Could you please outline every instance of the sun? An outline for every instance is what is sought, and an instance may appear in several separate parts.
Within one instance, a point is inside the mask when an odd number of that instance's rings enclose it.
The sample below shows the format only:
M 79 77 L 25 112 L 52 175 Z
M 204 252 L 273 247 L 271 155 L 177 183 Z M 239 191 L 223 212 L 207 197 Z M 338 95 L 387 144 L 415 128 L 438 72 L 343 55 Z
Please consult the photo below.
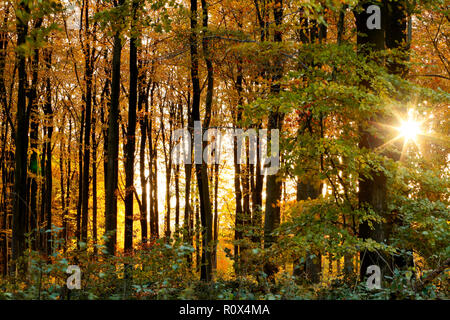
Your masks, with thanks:
M 421 134 L 421 130 L 420 123 L 414 120 L 410 119 L 406 120 L 402 120 L 401 122 L 401 126 L 399 128 L 400 135 L 405 138 L 406 141 L 413 140 L 411 141 L 416 141 L 417 137 Z

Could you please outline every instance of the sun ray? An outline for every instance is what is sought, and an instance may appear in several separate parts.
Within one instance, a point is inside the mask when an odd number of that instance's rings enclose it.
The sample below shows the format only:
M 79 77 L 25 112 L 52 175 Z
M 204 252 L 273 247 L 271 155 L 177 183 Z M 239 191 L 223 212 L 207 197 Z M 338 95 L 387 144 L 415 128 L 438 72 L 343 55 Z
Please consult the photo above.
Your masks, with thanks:
M 401 137 L 405 138 L 405 143 L 406 143 L 411 140 L 415 142 L 417 138 L 422 132 L 421 127 L 421 123 L 418 122 L 412 119 L 407 119 L 409 120 L 405 120 L 401 121 L 401 125 L 398 129 L 400 133 Z
M 378 122 L 374 123 L 376 126 L 383 127 L 389 130 L 393 133 L 397 133 L 393 137 L 381 145 L 377 147 L 377 150 L 382 150 L 400 140 L 404 140 L 401 149 L 400 160 L 404 159 L 405 154 L 408 150 L 408 146 L 415 145 L 420 153 L 421 146 L 420 141 L 427 138 L 449 141 L 449 137 L 444 137 L 434 133 L 424 132 L 423 125 L 426 119 L 418 120 L 414 109 L 409 109 L 407 113 L 402 115 L 394 110 L 393 114 L 397 121 L 397 126 L 390 124 Z

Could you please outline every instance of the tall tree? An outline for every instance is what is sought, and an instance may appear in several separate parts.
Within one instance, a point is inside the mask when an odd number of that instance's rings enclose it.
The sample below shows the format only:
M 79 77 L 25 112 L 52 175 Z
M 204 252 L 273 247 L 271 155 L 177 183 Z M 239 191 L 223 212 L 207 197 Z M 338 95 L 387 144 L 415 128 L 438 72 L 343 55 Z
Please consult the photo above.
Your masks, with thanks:
M 85 72 L 84 76 L 85 84 L 85 98 L 84 143 L 83 161 L 82 196 L 81 230 L 81 241 L 87 242 L 88 229 L 89 203 L 90 163 L 91 159 L 90 152 L 91 127 L 92 117 L 92 105 L 93 67 L 95 51 L 94 43 L 92 43 L 93 37 L 95 37 L 95 24 L 93 30 L 90 29 L 89 12 L 89 0 L 85 0 L 83 3 L 84 29 L 85 31 L 86 41 L 82 41 L 82 45 L 84 56 L 84 63 Z
M 109 233 L 106 243 L 107 250 L 111 254 L 115 254 L 117 238 L 116 229 L 117 231 L 117 199 L 118 177 L 119 126 L 119 107 L 120 85 L 120 71 L 122 46 L 121 39 L 121 21 L 118 21 L 113 27 L 114 31 L 113 44 L 112 73 L 111 90 L 111 101 L 109 113 L 108 130 L 107 179 L 105 199 L 105 232 Z M 124 0 L 114 1 L 114 7 L 120 7 L 124 4 Z
M 15 138 L 16 148 L 15 152 L 14 203 L 14 208 L 12 242 L 12 258 L 14 262 L 23 255 L 25 248 L 25 236 L 27 221 L 27 205 L 26 201 L 27 189 L 27 163 L 29 116 L 26 105 L 27 76 L 26 65 L 26 54 L 24 48 L 28 32 L 28 18 L 30 11 L 29 6 L 27 1 L 20 1 L 16 10 L 17 49 L 16 56 L 18 68 L 17 110 L 16 115 L 16 129 Z
M 46 222 L 46 229 L 48 230 L 52 229 L 52 188 L 53 184 L 52 167 L 52 146 L 53 122 L 52 93 L 51 79 L 50 75 L 52 62 L 52 49 L 44 49 L 44 61 L 46 66 L 45 93 L 44 113 L 46 118 L 46 137 L 45 141 L 46 147 L 45 146 L 46 154 L 43 156 L 46 157 L 45 170 L 45 196 L 43 199 Z M 53 247 L 52 232 L 47 233 L 47 238 L 46 251 L 49 256 L 53 253 Z
M 148 238 L 147 203 L 147 188 L 148 182 L 145 174 L 146 164 L 146 144 L 147 138 L 148 116 L 148 89 L 151 83 L 147 84 L 146 77 L 146 69 L 144 70 L 147 64 L 141 57 L 138 61 L 138 68 L 139 72 L 138 79 L 138 100 L 139 122 L 141 134 L 139 152 L 139 159 L 140 181 L 142 190 L 140 211 L 141 239 L 142 243 L 146 243 Z
M 268 248 L 271 246 L 275 239 L 272 232 L 280 225 L 280 209 L 279 202 L 281 199 L 282 184 L 280 170 L 276 174 L 268 175 L 266 183 L 266 203 L 265 210 L 264 233 L 264 247 Z M 275 25 L 275 29 L 273 39 L 275 43 L 282 43 L 282 32 L 281 28 L 283 17 L 283 5 L 282 0 L 275 0 L 273 10 Z M 271 87 L 271 93 L 275 95 L 279 93 L 281 89 L 279 81 L 281 80 L 283 70 L 282 61 L 280 57 L 275 58 L 274 67 L 274 73 L 272 77 L 273 83 Z M 283 121 L 283 114 L 278 111 L 279 106 L 269 112 L 268 125 L 268 130 L 281 130 Z M 277 271 L 277 267 L 270 263 L 266 263 L 264 267 L 266 274 L 271 275 Z M 272 151 L 270 151 L 271 157 L 272 159 Z
M 358 197 L 361 208 L 371 207 L 377 215 L 387 219 L 387 178 L 384 172 L 375 168 L 370 171 L 370 176 L 365 176 L 361 175 L 359 178 L 359 190 Z M 370 5 L 380 5 L 380 3 L 375 1 L 363 1 L 354 13 L 356 18 L 358 54 L 368 56 L 374 51 L 379 51 L 385 48 L 385 16 L 380 28 L 369 28 L 368 19 L 373 15 L 367 12 Z M 359 234 L 362 239 L 372 239 L 380 243 L 387 239 L 386 229 L 384 223 L 380 222 L 374 222 L 372 228 L 367 220 L 359 225 Z M 373 265 L 379 265 L 384 275 L 390 268 L 385 262 L 382 253 L 371 251 L 365 251 L 360 253 L 361 259 L 361 280 L 365 277 L 368 266 Z M 379 146 L 383 144 L 380 134 L 376 135 L 370 131 L 367 126 L 361 126 L 360 141 L 359 146 L 368 150 L 373 151 Z M 371 122 L 374 123 L 382 119 L 382 115 L 377 114 Z M 363 80 L 363 86 L 370 90 L 370 84 L 367 80 Z M 382 5 L 381 10 L 382 17 L 387 14 L 386 7 Z
M 27 112 L 29 113 L 30 129 L 30 145 L 31 153 L 29 165 L 29 170 L 31 173 L 28 178 L 28 183 L 29 193 L 26 199 L 29 204 L 28 220 L 27 222 L 26 231 L 29 232 L 31 228 L 35 238 L 32 245 L 33 249 L 45 249 L 45 238 L 47 234 L 41 229 L 45 224 L 45 215 L 42 209 L 38 217 L 38 200 L 37 196 L 38 192 L 38 176 L 44 164 L 43 162 L 40 169 L 39 167 L 38 160 L 38 150 L 39 126 L 40 122 L 38 104 L 38 92 L 39 70 L 40 52 L 39 48 L 36 46 L 33 51 L 31 62 L 31 84 L 28 89 L 28 103 Z M 34 29 L 39 29 L 42 25 L 43 19 L 40 17 L 34 21 Z M 35 45 L 37 42 L 36 34 L 32 32 L 32 38 Z M 39 236 L 35 231 L 39 221 L 40 229 Z M 37 246 L 36 245 L 37 240 L 39 242 Z M 42 189 L 46 188 L 44 185 Z
M 131 14 L 132 18 L 131 26 L 130 49 L 129 64 L 130 62 L 130 73 L 129 98 L 128 102 L 129 106 L 128 111 L 128 124 L 125 151 L 125 173 L 126 177 L 125 190 L 125 228 L 124 249 L 127 251 L 131 250 L 133 245 L 133 212 L 134 178 L 134 172 L 136 123 L 137 96 L 138 82 L 137 48 L 138 39 L 137 37 L 136 22 L 139 2 L 135 0 L 132 4 Z

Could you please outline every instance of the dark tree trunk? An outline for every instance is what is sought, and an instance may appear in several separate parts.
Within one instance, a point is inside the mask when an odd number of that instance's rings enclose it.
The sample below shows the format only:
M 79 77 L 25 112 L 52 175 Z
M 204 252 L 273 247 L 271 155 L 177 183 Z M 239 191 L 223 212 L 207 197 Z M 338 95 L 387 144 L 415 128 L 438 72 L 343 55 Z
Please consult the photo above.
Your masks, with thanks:
M 149 175 L 150 179 L 150 233 L 152 239 L 159 239 L 159 222 L 158 203 L 157 172 L 158 168 L 157 163 L 157 139 L 153 140 L 153 125 L 155 113 L 153 100 L 156 84 L 154 81 L 150 93 L 150 105 L 152 108 L 150 112 L 150 118 L 148 132 L 149 147 L 150 159 L 150 171 Z
M 146 83 L 146 74 L 143 70 L 142 65 L 142 61 L 139 61 L 140 69 L 138 81 L 139 92 L 138 103 L 138 109 L 140 113 L 140 119 L 139 121 L 141 133 L 139 156 L 140 177 L 140 181 L 142 189 L 140 212 L 141 235 L 141 239 L 142 243 L 146 243 L 148 238 L 147 215 L 147 185 L 148 183 L 145 174 L 146 159 L 145 158 L 146 153 L 145 150 L 147 137 L 148 115 L 148 96 L 147 91 L 145 87 Z M 145 110 L 143 110 L 144 104 L 145 106 Z
M 79 243 L 81 240 L 81 226 L 82 208 L 83 186 L 83 138 L 85 118 L 85 110 L 83 109 L 81 113 L 80 126 L 79 138 L 78 142 L 79 146 L 78 161 L 78 198 L 77 202 L 76 229 L 76 233 L 77 247 L 79 250 Z
M 188 91 L 187 108 L 187 114 L 188 120 L 187 120 L 189 135 L 189 150 L 185 150 L 187 153 L 187 161 L 185 161 L 185 199 L 184 222 L 184 229 L 183 240 L 187 243 L 193 245 L 192 241 L 193 229 L 193 225 L 192 221 L 193 213 L 191 209 L 191 204 L 190 200 L 191 194 L 192 167 L 193 138 L 192 134 L 194 125 L 191 111 L 189 106 L 191 102 L 190 95 Z M 187 260 L 190 265 L 192 261 L 192 257 L 190 254 Z M 180 124 L 184 125 L 182 118 L 181 117 L 182 123 Z
M 197 21 L 198 17 L 197 12 L 197 0 L 190 0 L 190 6 L 191 16 L 190 21 L 191 25 L 190 44 L 191 70 L 191 77 L 193 94 L 192 107 L 192 117 L 193 121 L 200 121 L 200 93 L 199 70 L 198 44 L 197 31 Z M 198 186 L 198 191 L 200 199 L 200 211 L 202 226 L 206 226 L 206 215 L 211 213 L 211 209 L 209 199 L 209 190 L 207 190 L 207 185 L 208 181 L 207 177 L 206 166 L 203 166 L 203 159 L 200 164 L 195 163 Z M 209 281 L 211 273 L 207 271 L 206 246 L 206 232 L 202 232 L 202 259 L 200 268 L 201 272 L 201 280 Z M 202 131 L 198 132 L 193 133 L 202 136 Z M 196 155 L 196 158 L 203 158 L 202 155 Z
M 272 232 L 280 225 L 280 208 L 278 203 L 281 199 L 282 183 L 280 174 L 280 170 L 276 174 L 268 175 L 266 183 L 266 204 L 265 211 L 264 234 L 264 247 L 269 248 L 275 240 Z M 274 42 L 282 42 L 282 34 L 280 29 L 283 13 L 282 0 L 275 0 L 274 5 L 274 17 L 276 28 L 274 35 Z M 276 110 L 272 110 L 269 114 L 268 125 L 268 130 L 276 129 L 280 130 L 282 127 L 283 115 Z M 280 92 L 280 85 L 278 82 L 282 76 L 282 64 L 281 60 L 275 61 L 275 70 L 273 78 L 273 84 L 271 88 L 272 95 Z M 266 263 L 264 267 L 266 273 L 269 277 L 275 273 L 279 269 L 271 263 Z
M 39 247 L 39 249 L 44 249 L 45 243 L 45 235 L 44 230 L 40 230 L 39 238 L 40 240 L 40 246 L 36 246 L 38 236 L 35 230 L 37 226 L 37 222 L 39 219 L 40 228 L 44 225 L 45 219 L 44 210 L 41 210 L 39 218 L 38 217 L 37 203 L 38 183 L 39 168 L 38 161 L 38 154 L 39 118 L 37 86 L 38 86 L 39 54 L 39 49 L 35 48 L 33 52 L 31 65 L 32 75 L 32 80 L 28 95 L 28 111 L 30 121 L 30 148 L 32 152 L 29 165 L 29 170 L 32 174 L 28 179 L 30 193 L 28 199 L 30 206 L 28 214 L 28 219 L 26 229 L 27 232 L 32 231 L 32 234 L 35 239 L 32 243 L 32 247 L 35 251 Z M 38 18 L 34 25 L 34 29 L 39 29 L 42 24 L 42 18 Z M 43 168 L 45 157 L 45 145 L 42 160 L 41 169 Z M 42 188 L 42 191 L 43 196 L 45 193 L 45 184 Z
M 201 280 L 210 282 L 212 279 L 212 225 L 212 214 L 209 189 L 208 170 L 206 163 L 201 155 L 201 163 L 196 163 L 196 171 L 200 203 L 200 216 L 202 224 L 202 253 Z M 197 38 L 195 32 L 197 21 L 197 0 L 191 0 L 191 14 L 192 12 L 191 23 L 192 40 L 191 47 L 191 75 L 193 83 L 193 99 L 192 116 L 194 121 L 200 121 L 200 112 L 199 108 L 200 102 L 200 93 L 198 69 L 199 62 L 197 48 Z M 205 114 L 203 124 L 204 129 L 207 130 L 209 126 L 211 115 L 211 110 L 214 84 L 212 63 L 209 57 L 209 43 L 204 35 L 202 43 L 207 69 L 207 91 L 205 105 Z M 202 0 L 203 22 L 204 33 L 208 25 L 208 8 L 205 0 Z M 204 149 L 206 143 L 203 143 L 202 150 Z M 196 134 L 202 134 L 202 130 L 200 132 Z
M 264 178 L 261 167 L 261 160 L 260 153 L 256 151 L 256 163 L 254 169 L 254 181 L 250 182 L 254 186 L 252 190 L 252 226 L 254 229 L 254 235 L 251 240 L 261 246 L 262 244 L 262 197 Z M 268 37 L 268 29 L 269 23 L 268 18 L 269 12 L 266 1 L 261 2 L 260 0 L 254 1 L 260 32 L 260 39 L 263 43 Z M 267 76 L 264 69 L 259 73 L 263 77 Z M 261 147 L 258 138 L 257 140 L 257 151 Z M 256 130 L 261 129 L 261 124 L 258 124 Z M 259 134 L 258 130 L 256 134 Z
M 27 204 L 25 200 L 27 197 L 27 161 L 28 141 L 29 119 L 26 107 L 27 74 L 26 67 L 26 58 L 23 52 L 17 52 L 18 76 L 17 102 L 15 144 L 16 142 L 15 156 L 14 199 L 12 243 L 12 258 L 15 263 L 19 257 L 23 255 L 25 248 L 25 236 L 27 221 Z M 16 16 L 17 42 L 17 47 L 25 44 L 28 31 L 28 21 L 25 20 L 23 13 L 29 13 L 29 8 L 26 1 L 20 1 L 18 9 L 22 14 Z
M 254 187 L 252 190 L 252 226 L 254 229 L 254 235 L 252 240 L 260 246 L 261 246 L 262 236 L 261 238 L 262 230 L 262 196 L 264 177 L 261 170 L 261 160 L 260 153 L 256 151 L 256 163 L 254 169 Z M 261 147 L 258 138 L 257 140 L 257 151 Z
M 178 237 L 179 235 L 180 237 L 179 231 L 180 233 L 180 228 L 179 230 L 180 224 L 180 166 L 178 162 L 175 166 L 175 195 L 176 199 L 175 214 L 175 231 Z M 181 127 L 182 129 L 183 117 L 183 107 L 181 98 L 180 96 L 180 100 L 177 106 L 177 110 L 176 125 Z
M 70 192 L 71 170 L 71 150 L 70 145 L 72 138 L 72 120 L 69 116 L 69 125 L 68 148 L 67 165 L 66 184 L 66 200 L 65 209 L 63 212 L 63 234 L 64 244 L 63 251 L 66 252 L 67 248 L 67 243 L 69 231 L 69 225 L 68 216 L 70 208 Z M 63 182 L 62 184 L 62 190 L 63 188 Z
M 9 112 L 8 99 L 6 93 L 5 79 L 4 78 L 7 49 L 9 37 L 8 38 L 7 26 L 9 14 L 9 4 L 4 11 L 4 17 L 0 32 L 0 107 L 2 110 L 1 135 L 1 144 L 0 167 L 2 180 L 0 200 L 0 230 L 4 230 L 0 234 L 0 269 L 2 275 L 8 275 L 8 250 L 7 246 L 9 237 L 6 231 L 10 228 L 7 224 L 7 216 L 10 211 L 8 202 L 8 194 L 10 194 L 9 180 L 10 172 L 10 158 L 9 153 L 6 149 L 9 133 L 11 119 Z M 11 138 L 13 141 L 14 135 L 11 131 Z M 12 126 L 12 131 L 15 129 Z
M 97 185 L 97 173 L 98 169 L 97 164 L 97 150 L 98 144 L 95 129 L 96 119 L 95 121 L 93 117 L 92 130 L 92 143 L 93 147 L 92 158 L 92 173 L 93 177 L 92 182 L 92 198 L 93 202 L 92 219 L 92 237 L 94 249 L 94 255 L 96 255 L 98 251 L 97 247 L 98 241 L 98 203 L 97 196 L 98 198 Z M 94 102 L 94 109 L 96 106 Z
M 126 252 L 132 250 L 133 244 L 133 221 L 134 171 L 136 122 L 137 96 L 138 75 L 137 54 L 137 40 L 136 31 L 134 25 L 137 13 L 137 9 L 138 5 L 137 1 L 133 1 L 132 8 L 132 14 L 133 18 L 131 27 L 132 31 L 132 35 L 130 39 L 130 54 L 129 58 L 130 66 L 129 104 L 128 115 L 128 124 L 125 148 L 125 173 L 126 177 L 125 190 L 125 227 L 124 248 Z
M 161 118 L 161 133 L 163 145 L 164 158 L 165 162 L 166 176 L 166 206 L 165 229 L 165 236 L 167 240 L 171 238 L 171 228 L 170 224 L 171 218 L 171 195 L 170 188 L 172 173 L 172 135 L 173 124 L 175 113 L 175 109 L 173 103 L 170 103 L 169 108 L 169 120 L 168 141 L 165 139 L 167 138 L 163 116 L 163 105 L 161 104 L 160 114 Z
M 175 212 L 175 230 L 177 234 L 179 230 L 180 214 L 180 197 L 179 193 L 180 193 L 179 181 L 180 167 L 178 163 L 175 167 L 175 195 L 176 199 Z
M 92 118 L 92 131 L 91 135 L 92 145 L 92 197 L 93 204 L 92 215 L 92 235 L 93 247 L 94 255 L 97 255 L 98 251 L 97 244 L 98 246 L 98 185 L 97 187 L 98 179 L 98 168 L 97 149 L 99 144 L 98 141 L 98 137 L 96 132 L 97 118 L 97 113 L 96 111 Z M 97 86 L 98 85 L 94 84 L 93 91 L 93 109 L 94 111 L 98 110 L 97 90 Z
M 27 232 L 32 231 L 32 233 L 35 238 L 31 247 L 35 250 L 39 247 L 39 249 L 43 249 L 44 243 L 44 230 L 41 229 L 45 221 L 44 213 L 43 211 L 38 219 L 37 200 L 38 186 L 37 177 L 39 173 L 38 170 L 38 156 L 37 156 L 39 128 L 39 121 L 38 116 L 39 112 L 37 106 L 37 89 L 39 61 L 39 50 L 35 48 L 32 63 L 32 82 L 29 91 L 28 110 L 31 122 L 30 125 L 30 148 L 32 152 L 30 158 L 29 171 L 33 174 L 29 176 L 28 181 L 30 193 L 28 199 L 30 205 L 28 215 L 28 220 L 26 228 Z M 36 247 L 37 234 L 34 230 L 37 226 L 37 221 L 39 221 L 40 229 L 39 237 L 40 241 L 40 245 Z
M 101 94 L 101 98 L 100 102 L 101 106 L 100 111 L 102 127 L 103 143 L 103 162 L 104 172 L 104 187 L 105 193 L 108 184 L 107 179 L 108 147 L 108 126 L 106 117 L 104 109 L 110 109 L 110 88 L 111 84 L 110 80 L 111 76 L 111 72 L 110 68 L 107 53 L 107 49 L 104 52 L 104 58 L 103 56 L 105 66 L 104 70 L 106 78 L 104 87 Z
M 235 240 L 234 249 L 234 270 L 237 275 L 240 271 L 241 245 L 238 243 L 243 239 L 244 223 L 244 214 L 242 205 L 241 172 L 240 158 L 242 150 L 238 150 L 239 144 L 237 135 L 233 139 L 233 143 L 234 175 L 235 203 L 235 227 L 234 242 Z M 238 127 L 242 119 L 242 110 L 240 106 L 242 103 L 242 84 L 243 80 L 242 71 L 242 63 L 238 60 L 236 84 L 236 88 L 238 95 L 238 106 L 236 106 L 236 116 L 234 120 L 234 127 Z
M 65 188 L 64 173 L 64 159 L 63 155 L 65 147 L 64 139 L 60 139 L 60 155 L 59 159 L 60 181 L 61 202 L 62 222 L 62 237 L 61 235 L 62 244 L 61 246 L 64 252 L 66 251 L 67 230 L 66 232 L 67 225 L 66 198 Z M 65 121 L 63 121 L 60 128 L 59 127 L 59 132 L 64 132 Z
M 359 178 L 359 190 L 358 199 L 361 207 L 369 206 L 378 214 L 383 217 L 386 217 L 387 204 L 386 201 L 386 177 L 384 173 L 375 169 L 370 172 L 371 178 L 366 178 L 361 175 Z M 385 41 L 384 30 L 384 22 L 381 29 L 368 29 L 366 23 L 369 16 L 366 11 L 367 7 L 372 4 L 379 5 L 379 2 L 365 1 L 361 4 L 361 12 L 355 12 L 357 32 L 358 53 L 362 55 L 370 54 L 371 51 L 383 50 Z M 382 270 L 382 274 L 385 275 L 388 269 L 379 253 L 367 251 L 368 252 L 361 252 L 361 271 L 360 276 L 362 281 L 366 275 L 367 267 L 374 264 L 379 266 Z M 378 242 L 382 242 L 386 237 L 382 223 L 373 223 L 373 230 L 366 221 L 359 225 L 359 234 L 362 239 L 372 239 Z M 365 148 L 372 151 L 383 142 L 366 128 L 361 127 L 361 135 L 359 144 L 360 148 Z M 364 81 L 362 85 L 369 87 L 368 81 Z M 381 15 L 383 17 L 386 12 L 383 6 Z
M 218 206 L 218 196 L 219 174 L 219 165 L 217 162 L 214 166 L 214 214 L 213 225 L 214 229 L 213 236 L 213 269 L 217 271 L 217 253 L 218 239 L 219 227 Z
M 195 208 L 195 238 L 196 258 L 196 264 L 197 272 L 200 271 L 201 267 L 201 229 L 200 212 L 198 196 L 197 194 L 195 201 L 196 199 Z
M 44 52 L 44 58 L 47 70 L 46 89 L 46 95 L 44 108 L 44 112 L 46 116 L 46 127 L 47 133 L 46 142 L 46 154 L 45 177 L 45 187 L 44 208 L 46 219 L 46 229 L 49 230 L 52 228 L 52 157 L 52 147 L 51 142 L 53 131 L 53 114 L 51 98 L 51 81 L 50 74 L 52 62 L 52 53 L 50 49 L 46 49 Z M 53 244 L 52 238 L 53 234 L 51 232 L 47 234 L 47 255 L 49 256 L 53 253 L 52 242 Z
M 90 50 L 88 45 L 87 47 L 86 52 L 85 71 L 86 92 L 85 99 L 85 117 L 84 140 L 83 166 L 82 191 L 82 201 L 81 224 L 81 241 L 87 243 L 89 207 L 89 193 L 90 163 L 91 159 L 90 152 L 91 125 L 92 111 L 92 64 L 89 57 L 90 55 Z
M 234 147 L 234 165 L 235 169 L 234 180 L 235 197 L 236 201 L 235 208 L 235 231 L 234 238 L 235 242 L 234 247 L 234 266 L 235 272 L 237 275 L 240 271 L 240 247 L 239 243 L 242 239 L 243 228 L 244 228 L 242 204 L 242 196 L 240 182 L 241 171 L 241 167 L 239 163 L 238 154 L 238 137 L 234 137 L 233 145 Z M 238 112 L 238 121 L 240 120 L 239 117 L 240 112 Z
M 107 184 L 105 198 L 105 232 L 109 234 L 106 243 L 106 247 L 109 254 L 115 254 L 117 239 L 117 199 L 118 177 L 118 160 L 119 138 L 119 127 L 118 123 L 119 117 L 120 76 L 121 55 L 122 47 L 120 34 L 120 30 L 116 30 L 114 36 L 112 68 L 111 97 L 111 102 L 109 114 L 108 129 Z M 115 7 L 124 5 L 124 0 L 119 0 Z
M 409 47 L 407 41 L 407 2 L 403 0 L 392 2 L 384 0 L 384 4 L 387 8 L 389 14 L 386 27 L 386 47 L 389 49 L 396 49 L 401 53 L 400 57 L 389 61 L 387 66 L 390 73 L 403 77 L 405 77 L 408 71 L 405 61 L 407 58 Z M 410 249 L 407 254 L 401 254 L 393 256 L 393 264 L 395 268 L 404 269 L 413 266 L 414 264 L 412 251 Z M 398 120 L 395 117 L 388 120 L 392 126 L 397 127 L 399 126 Z M 395 160 L 400 160 L 400 153 L 388 155 Z M 402 222 L 400 218 L 398 222 L 401 226 Z M 388 230 L 392 230 L 392 226 L 388 226 Z M 402 105 L 402 100 L 398 102 Z M 392 219 L 388 220 L 392 223 Z M 388 238 L 391 235 L 387 234 Z

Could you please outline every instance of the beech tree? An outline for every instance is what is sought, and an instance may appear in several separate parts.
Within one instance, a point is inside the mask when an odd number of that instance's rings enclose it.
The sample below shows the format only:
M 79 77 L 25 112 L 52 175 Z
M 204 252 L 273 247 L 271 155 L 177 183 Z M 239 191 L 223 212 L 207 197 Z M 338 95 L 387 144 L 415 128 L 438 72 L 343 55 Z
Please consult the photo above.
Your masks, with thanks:
M 152 299 L 156 298 L 237 299 L 298 298 L 336 299 L 363 298 L 447 298 L 448 240 L 448 117 L 448 9 L 441 1 L 365 1 L 226 0 L 220 1 L 86 0 L 72 2 L 11 0 L 0 5 L 0 281 L 5 289 L 0 298 L 60 299 L 95 298 Z M 63 268 L 74 264 L 82 270 L 82 288 L 69 293 Z M 367 275 L 380 287 L 376 292 L 366 286 Z

